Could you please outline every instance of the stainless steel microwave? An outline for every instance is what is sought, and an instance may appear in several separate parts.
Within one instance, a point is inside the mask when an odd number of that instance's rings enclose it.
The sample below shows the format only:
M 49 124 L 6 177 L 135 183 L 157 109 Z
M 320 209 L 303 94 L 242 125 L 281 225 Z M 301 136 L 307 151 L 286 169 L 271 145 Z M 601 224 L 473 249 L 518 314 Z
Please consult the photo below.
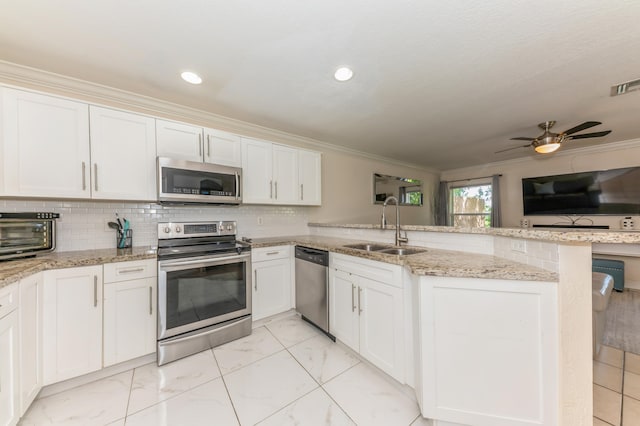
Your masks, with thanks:
M 0 260 L 5 260 L 26 257 L 31 257 L 37 254 L 51 252 L 56 248 L 55 219 L 60 217 L 58 213 L 40 212 L 11 213 L 0 213 Z
M 181 204 L 197 203 L 214 204 L 228 204 L 237 205 L 241 203 L 241 168 L 231 167 L 213 164 L 173 159 L 165 157 L 158 157 L 157 161 L 158 181 L 158 201 L 162 203 Z

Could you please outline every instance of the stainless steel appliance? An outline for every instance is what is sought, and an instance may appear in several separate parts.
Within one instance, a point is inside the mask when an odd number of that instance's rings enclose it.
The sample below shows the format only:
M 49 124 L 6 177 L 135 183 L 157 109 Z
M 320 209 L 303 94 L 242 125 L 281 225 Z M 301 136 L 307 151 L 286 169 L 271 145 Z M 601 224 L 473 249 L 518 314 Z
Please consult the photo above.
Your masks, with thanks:
M 329 333 L 329 306 L 328 299 L 329 295 L 328 272 L 329 257 L 328 252 L 312 248 L 300 246 L 296 246 L 295 251 L 295 271 L 296 293 L 296 310 L 301 314 L 303 319 L 314 325 L 323 331 L 331 338 L 335 341 L 335 337 Z
M 27 257 L 32 257 L 40 253 L 45 253 L 53 251 L 56 247 L 55 220 L 61 216 L 57 213 L 43 212 L 29 212 L 25 213 L 0 213 L 0 260 L 4 260 Z
M 162 203 L 176 203 L 180 204 L 193 203 L 224 204 L 240 204 L 242 200 L 241 193 L 241 169 L 213 164 L 179 160 L 159 156 L 157 160 L 158 182 L 158 200 Z
M 213 222 L 158 223 L 158 366 L 247 335 L 251 334 L 251 268 L 250 245 L 235 240 L 236 222 L 230 221 Z

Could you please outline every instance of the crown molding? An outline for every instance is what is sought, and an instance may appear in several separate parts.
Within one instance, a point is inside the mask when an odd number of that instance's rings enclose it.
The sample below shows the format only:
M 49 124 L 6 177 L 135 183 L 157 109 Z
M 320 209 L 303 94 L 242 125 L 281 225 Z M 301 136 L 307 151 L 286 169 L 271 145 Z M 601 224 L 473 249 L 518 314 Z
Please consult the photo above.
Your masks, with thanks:
M 206 127 L 211 127 L 243 135 L 248 137 L 263 138 L 293 145 L 335 151 L 399 166 L 412 168 L 439 175 L 440 170 L 347 148 L 335 143 L 322 141 L 281 131 L 159 99 L 59 74 L 0 60 L 0 82 L 7 85 L 66 96 L 106 106 L 114 107 L 178 121 L 183 121 Z

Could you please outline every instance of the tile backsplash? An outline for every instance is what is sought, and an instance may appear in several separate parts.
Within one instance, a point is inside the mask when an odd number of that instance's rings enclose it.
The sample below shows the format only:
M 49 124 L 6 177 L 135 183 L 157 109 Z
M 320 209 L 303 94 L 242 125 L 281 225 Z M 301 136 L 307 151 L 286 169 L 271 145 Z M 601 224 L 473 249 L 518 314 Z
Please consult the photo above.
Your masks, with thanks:
M 153 203 L 136 202 L 14 200 L 0 200 L 0 212 L 60 212 L 61 218 L 57 220 L 57 251 L 66 251 L 108 248 L 115 248 L 116 231 L 108 227 L 107 222 L 115 220 L 116 213 L 130 221 L 133 232 L 133 246 L 155 246 L 157 242 L 157 223 L 175 221 L 237 220 L 238 225 L 238 237 L 246 236 L 252 238 L 285 235 L 296 235 L 309 233 L 307 227 L 309 211 L 315 207 L 291 206 L 260 206 L 256 205 L 230 206 L 164 206 Z

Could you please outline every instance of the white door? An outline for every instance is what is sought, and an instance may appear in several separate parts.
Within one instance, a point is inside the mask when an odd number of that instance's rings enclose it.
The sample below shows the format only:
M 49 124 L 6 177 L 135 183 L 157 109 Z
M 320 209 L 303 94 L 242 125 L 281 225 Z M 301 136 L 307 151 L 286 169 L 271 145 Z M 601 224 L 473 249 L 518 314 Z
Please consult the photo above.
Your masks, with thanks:
M 242 163 L 243 173 L 242 177 L 243 201 L 244 204 L 272 204 L 274 199 L 274 185 L 272 174 L 272 143 L 245 138 L 242 138 Z
M 163 157 L 199 162 L 203 161 L 204 146 L 203 141 L 203 128 L 180 123 L 161 120 L 156 120 L 157 155 Z
M 359 323 L 357 297 L 357 277 L 341 270 L 331 269 L 329 287 L 330 318 L 329 325 L 330 333 L 343 343 L 355 350 L 359 352 Z
M 206 141 L 205 152 L 205 162 L 219 164 L 234 167 L 241 167 L 242 163 L 241 148 L 241 137 L 238 135 L 214 129 L 205 129 L 205 137 Z
M 403 369 L 404 364 L 402 359 L 404 341 L 402 324 L 403 316 L 402 289 L 362 277 L 358 277 L 359 282 L 360 332 L 360 354 L 379 368 L 398 380 L 402 382 L 404 378 Z
M 298 203 L 306 205 L 321 205 L 321 153 L 303 150 L 298 150 L 299 172 L 299 194 Z
M 19 399 L 18 381 L 19 369 L 19 356 L 18 313 L 16 310 L 0 319 L 0 425 L 15 425 L 20 416 L 18 413 Z
M 0 92 L 2 99 L 1 107 L 2 133 L 1 160 L 3 169 L 4 187 L 2 194 L 6 196 L 22 196 L 72 198 L 90 198 L 89 120 L 87 104 L 49 96 L 3 88 Z
M 142 200 L 153 200 L 157 198 L 156 183 L 155 122 L 153 118 L 121 111 L 98 107 L 90 106 L 90 120 L 92 175 L 92 199 Z
M 47 385 L 98 370 L 102 367 L 102 266 L 83 267 L 54 270 L 44 272 L 43 347 L 44 351 L 43 366 L 43 383 Z
M 291 263 L 289 258 L 254 263 L 253 268 L 253 275 L 252 312 L 254 321 L 260 319 L 289 310 L 291 306 Z
M 157 279 L 154 277 L 108 284 L 104 284 L 104 363 L 105 367 L 155 352 L 156 340 L 156 287 Z
M 42 387 L 42 357 L 43 353 L 42 342 L 42 319 L 43 297 L 42 272 L 19 281 L 20 303 L 19 307 L 20 321 L 20 414 L 24 413 L 33 401 Z
M 274 191 L 274 202 L 277 204 L 294 204 L 298 202 L 299 195 L 298 178 L 298 150 L 294 148 L 273 144 L 273 169 Z

